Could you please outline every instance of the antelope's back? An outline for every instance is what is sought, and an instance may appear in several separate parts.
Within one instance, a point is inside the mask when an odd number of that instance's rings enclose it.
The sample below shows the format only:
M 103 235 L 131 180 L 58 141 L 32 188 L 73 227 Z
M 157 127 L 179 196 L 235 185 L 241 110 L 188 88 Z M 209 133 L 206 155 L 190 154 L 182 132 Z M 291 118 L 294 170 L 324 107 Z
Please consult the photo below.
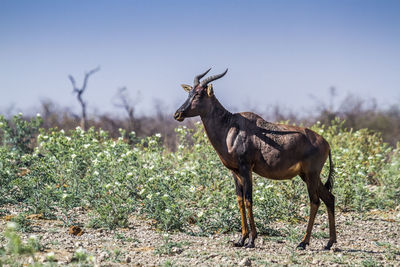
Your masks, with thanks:
M 251 140 L 253 149 L 252 154 L 253 170 L 262 176 L 274 179 L 289 179 L 299 174 L 304 171 L 305 165 L 309 165 L 313 161 L 317 161 L 317 164 L 324 164 L 329 151 L 329 145 L 322 137 L 310 129 L 306 128 L 268 122 L 258 115 L 250 112 L 240 113 L 246 123 L 244 125 Z

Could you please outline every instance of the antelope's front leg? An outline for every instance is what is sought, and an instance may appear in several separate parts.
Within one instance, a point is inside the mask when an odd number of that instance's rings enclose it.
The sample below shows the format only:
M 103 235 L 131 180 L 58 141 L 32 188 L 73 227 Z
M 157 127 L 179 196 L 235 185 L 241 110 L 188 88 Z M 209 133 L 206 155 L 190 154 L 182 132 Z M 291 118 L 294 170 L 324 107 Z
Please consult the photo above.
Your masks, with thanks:
M 239 206 L 241 218 L 242 232 L 242 234 L 238 241 L 234 243 L 235 248 L 236 247 L 243 247 L 246 239 L 247 239 L 249 235 L 247 222 L 246 215 L 245 206 L 243 196 L 243 187 L 241 179 L 237 174 L 233 173 L 236 190 L 238 206 Z
M 255 243 L 254 243 L 257 236 L 257 232 L 254 220 L 253 211 L 252 190 L 252 181 L 251 172 L 248 172 L 248 176 L 244 175 L 242 176 L 244 180 L 244 203 L 248 214 L 250 226 L 250 233 L 248 242 L 245 245 L 246 248 L 253 248 L 255 247 Z

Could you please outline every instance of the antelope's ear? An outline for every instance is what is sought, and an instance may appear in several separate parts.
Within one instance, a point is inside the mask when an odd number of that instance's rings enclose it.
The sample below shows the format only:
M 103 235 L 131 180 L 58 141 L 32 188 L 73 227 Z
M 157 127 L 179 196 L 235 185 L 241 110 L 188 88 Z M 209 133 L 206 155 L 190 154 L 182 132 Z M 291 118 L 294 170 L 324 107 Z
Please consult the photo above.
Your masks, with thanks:
M 213 88 L 212 84 L 208 84 L 207 87 L 207 94 L 210 98 L 211 97 L 214 95 Z
M 192 86 L 184 84 L 181 84 L 182 88 L 187 92 L 190 92 L 192 90 Z

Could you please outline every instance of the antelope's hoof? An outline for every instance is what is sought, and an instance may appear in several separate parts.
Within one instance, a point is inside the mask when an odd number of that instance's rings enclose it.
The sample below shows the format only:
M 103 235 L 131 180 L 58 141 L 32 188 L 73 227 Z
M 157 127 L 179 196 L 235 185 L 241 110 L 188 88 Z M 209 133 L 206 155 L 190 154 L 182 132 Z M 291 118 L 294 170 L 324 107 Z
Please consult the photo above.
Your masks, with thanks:
M 244 246 L 244 242 L 245 240 L 242 236 L 238 241 L 233 243 L 234 247 L 243 247 Z
M 234 247 L 241 247 L 245 246 L 245 242 L 248 237 L 249 236 L 241 236 L 238 241 L 233 243 Z
M 333 243 L 336 243 L 336 241 L 331 241 L 333 242 L 329 241 L 328 243 L 324 248 L 324 250 L 330 250 L 331 246 L 332 248 Z
M 245 248 L 254 248 L 255 246 L 254 241 L 250 242 L 249 242 L 244 245 Z
M 301 242 L 297 247 L 297 249 L 301 250 L 305 250 L 307 245 L 309 245 L 309 243 Z
M 234 242 L 233 245 L 235 247 L 242 247 L 245 245 L 243 243 L 239 242 Z

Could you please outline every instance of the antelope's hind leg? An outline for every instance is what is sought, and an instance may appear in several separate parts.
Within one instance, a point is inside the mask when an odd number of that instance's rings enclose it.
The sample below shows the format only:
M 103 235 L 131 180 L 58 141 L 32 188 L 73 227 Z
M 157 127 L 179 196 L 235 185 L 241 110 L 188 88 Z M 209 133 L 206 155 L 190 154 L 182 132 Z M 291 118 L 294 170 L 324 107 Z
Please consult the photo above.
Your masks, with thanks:
M 307 227 L 305 236 L 301 242 L 297 247 L 299 249 L 305 249 L 307 245 L 309 245 L 312 230 L 317 212 L 320 205 L 320 200 L 318 194 L 318 183 L 311 181 L 315 181 L 317 180 L 311 178 L 315 178 L 316 177 L 311 175 L 307 177 L 302 176 L 302 179 L 307 183 L 307 187 L 310 201 L 310 214 Z M 320 175 L 316 176 L 319 180 L 319 176 Z
M 328 243 L 325 247 L 324 249 L 329 250 L 332 246 L 333 244 L 337 242 L 336 237 L 336 230 L 335 221 L 334 208 L 335 198 L 333 194 L 320 182 L 319 185 L 318 192 L 321 199 L 325 204 L 327 208 L 329 225 L 329 235 L 330 237 Z

